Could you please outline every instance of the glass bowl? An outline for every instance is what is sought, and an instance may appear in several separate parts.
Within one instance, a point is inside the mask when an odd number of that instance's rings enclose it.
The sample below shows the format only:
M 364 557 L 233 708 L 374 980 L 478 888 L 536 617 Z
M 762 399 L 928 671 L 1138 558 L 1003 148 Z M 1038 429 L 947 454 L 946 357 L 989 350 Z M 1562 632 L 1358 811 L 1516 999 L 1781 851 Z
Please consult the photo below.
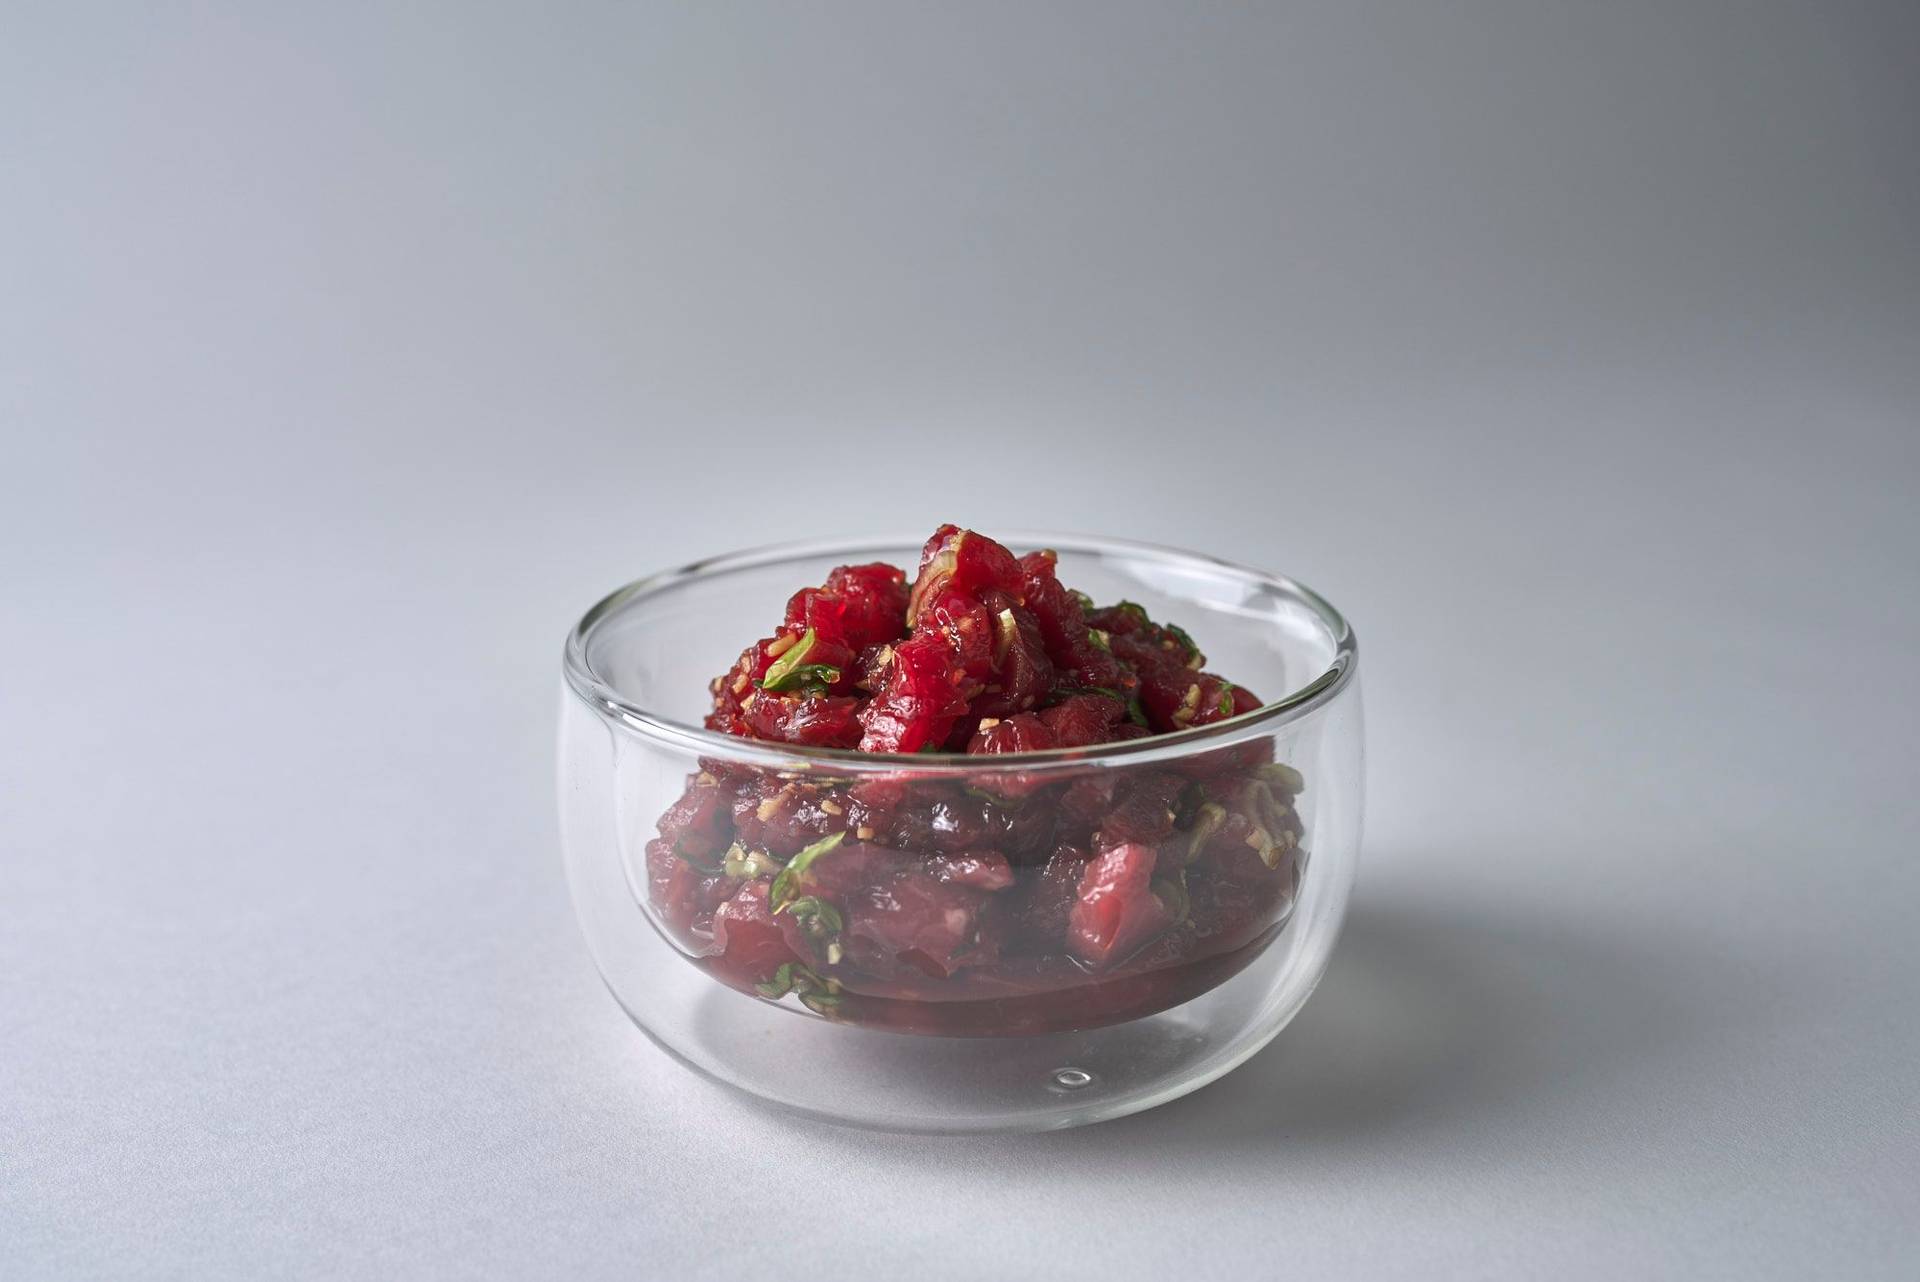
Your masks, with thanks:
M 1108 1119 L 1174 1099 L 1230 1071 L 1274 1038 L 1322 977 L 1345 911 L 1361 838 L 1363 745 L 1355 636 L 1335 608 L 1295 581 L 1199 555 L 1106 538 L 1020 534 L 1008 546 L 1057 550 L 1060 581 L 1104 603 L 1128 600 L 1191 633 L 1215 670 L 1275 701 L 1211 724 L 1129 742 L 1001 756 L 881 755 L 746 740 L 701 729 L 711 682 L 800 588 L 844 563 L 917 564 L 917 539 L 795 545 L 721 556 L 635 582 L 594 605 L 567 639 L 561 700 L 559 796 L 569 888 L 591 951 L 614 997 L 653 1042 L 698 1073 L 785 1109 L 836 1122 L 893 1130 L 956 1132 L 1044 1130 Z M 1062 946 L 1063 933 L 1108 950 Z

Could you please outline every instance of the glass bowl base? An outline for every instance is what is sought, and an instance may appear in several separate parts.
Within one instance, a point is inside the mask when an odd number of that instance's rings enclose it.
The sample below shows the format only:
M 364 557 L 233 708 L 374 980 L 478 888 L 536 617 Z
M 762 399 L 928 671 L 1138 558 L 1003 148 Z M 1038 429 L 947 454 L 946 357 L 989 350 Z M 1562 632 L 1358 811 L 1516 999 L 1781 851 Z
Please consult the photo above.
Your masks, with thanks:
M 893 1132 L 963 1134 L 1033 1132 L 1069 1128 L 1124 1116 L 1182 1097 L 1229 1072 L 1269 1043 L 1308 995 L 1302 991 L 1288 1009 L 1258 1023 L 1259 1034 L 1218 1018 L 1213 995 L 1157 1015 L 1103 1028 L 1015 1037 L 935 1037 L 847 1027 L 797 1014 L 712 984 L 701 977 L 704 990 L 693 1000 L 684 1043 L 669 1042 L 635 1020 L 657 1045 L 701 1075 L 782 1111 L 842 1125 Z

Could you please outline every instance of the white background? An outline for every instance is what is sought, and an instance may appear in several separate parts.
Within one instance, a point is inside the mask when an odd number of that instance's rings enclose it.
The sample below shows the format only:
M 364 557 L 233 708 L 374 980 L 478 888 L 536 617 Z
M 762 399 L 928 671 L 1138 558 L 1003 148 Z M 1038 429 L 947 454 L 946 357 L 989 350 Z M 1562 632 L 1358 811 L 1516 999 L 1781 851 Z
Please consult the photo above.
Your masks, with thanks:
M 1142 1277 L 1912 1277 L 1916 1267 L 1920 699 L 1919 25 L 1908 5 L 1809 4 L 803 5 L 6 5 L 0 35 L 0 1272 L 8 1276 Z M 1217 1086 L 1150 1114 L 1065 1135 L 972 1141 L 874 1137 L 780 1119 L 691 1078 L 642 1041 L 601 988 L 571 920 L 556 847 L 551 751 L 561 634 L 602 591 L 646 571 L 734 546 L 947 521 L 1105 532 L 1184 545 L 1298 575 L 1348 611 L 1362 638 L 1372 744 L 1367 852 L 1350 924 L 1322 990 L 1274 1046 Z

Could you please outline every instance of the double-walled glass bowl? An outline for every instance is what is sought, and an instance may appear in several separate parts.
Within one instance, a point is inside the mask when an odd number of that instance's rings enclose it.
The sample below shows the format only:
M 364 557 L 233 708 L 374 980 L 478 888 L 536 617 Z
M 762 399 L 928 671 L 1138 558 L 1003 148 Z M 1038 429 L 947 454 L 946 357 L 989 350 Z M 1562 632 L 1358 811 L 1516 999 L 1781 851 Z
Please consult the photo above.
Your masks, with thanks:
M 1333 607 L 1297 582 L 1198 555 L 1109 539 L 1022 534 L 1005 541 L 1016 550 L 1055 548 L 1061 581 L 1104 604 L 1127 600 L 1190 632 L 1214 670 L 1273 700 L 1254 711 L 1186 731 L 1116 744 L 1005 756 L 886 756 L 749 741 L 700 729 L 712 678 L 777 617 L 788 596 L 840 564 L 886 561 L 912 570 L 920 549 L 911 539 L 793 546 L 722 556 L 636 582 L 595 605 L 565 645 L 558 786 L 571 897 L 599 968 L 619 1003 L 655 1043 L 701 1074 L 791 1111 L 883 1129 L 961 1132 L 1053 1129 L 1115 1117 L 1176 1098 L 1228 1072 L 1272 1039 L 1302 1005 L 1323 973 L 1345 910 L 1358 854 L 1362 804 L 1362 731 L 1354 634 Z M 1095 960 L 1060 941 L 1091 929 L 1114 946 Z M 1054 857 L 1062 838 L 1081 847 Z

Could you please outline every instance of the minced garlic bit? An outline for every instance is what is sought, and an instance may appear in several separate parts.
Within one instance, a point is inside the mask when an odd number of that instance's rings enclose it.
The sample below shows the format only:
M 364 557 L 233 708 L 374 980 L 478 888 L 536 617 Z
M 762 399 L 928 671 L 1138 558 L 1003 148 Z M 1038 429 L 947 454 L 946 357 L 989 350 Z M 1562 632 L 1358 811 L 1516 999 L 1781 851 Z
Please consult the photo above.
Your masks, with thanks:
M 1292 831 L 1283 829 L 1277 838 L 1262 827 L 1256 826 L 1244 842 L 1257 853 L 1268 868 L 1277 869 L 1282 858 L 1297 845 L 1298 838 Z
M 844 813 L 843 807 L 831 799 L 822 799 L 819 803 L 820 809 L 827 813 L 834 815 L 840 815 Z
M 778 658 L 792 648 L 798 639 L 790 634 L 783 634 L 768 644 L 766 652 L 769 657 Z
M 744 694 L 750 687 L 751 683 L 748 677 L 743 673 L 736 677 L 732 684 L 733 693 L 737 695 Z
M 992 717 L 987 717 L 980 720 L 978 724 L 978 729 L 983 730 L 988 730 L 996 726 L 1001 723 L 1001 719 Z
M 737 879 L 755 879 L 778 871 L 782 865 L 768 853 L 764 851 L 748 849 L 736 841 L 725 854 L 723 861 L 723 871 L 727 876 Z
M 863 825 L 856 829 L 855 835 L 858 839 L 863 841 L 871 839 L 874 835 L 875 831 L 871 826 Z

